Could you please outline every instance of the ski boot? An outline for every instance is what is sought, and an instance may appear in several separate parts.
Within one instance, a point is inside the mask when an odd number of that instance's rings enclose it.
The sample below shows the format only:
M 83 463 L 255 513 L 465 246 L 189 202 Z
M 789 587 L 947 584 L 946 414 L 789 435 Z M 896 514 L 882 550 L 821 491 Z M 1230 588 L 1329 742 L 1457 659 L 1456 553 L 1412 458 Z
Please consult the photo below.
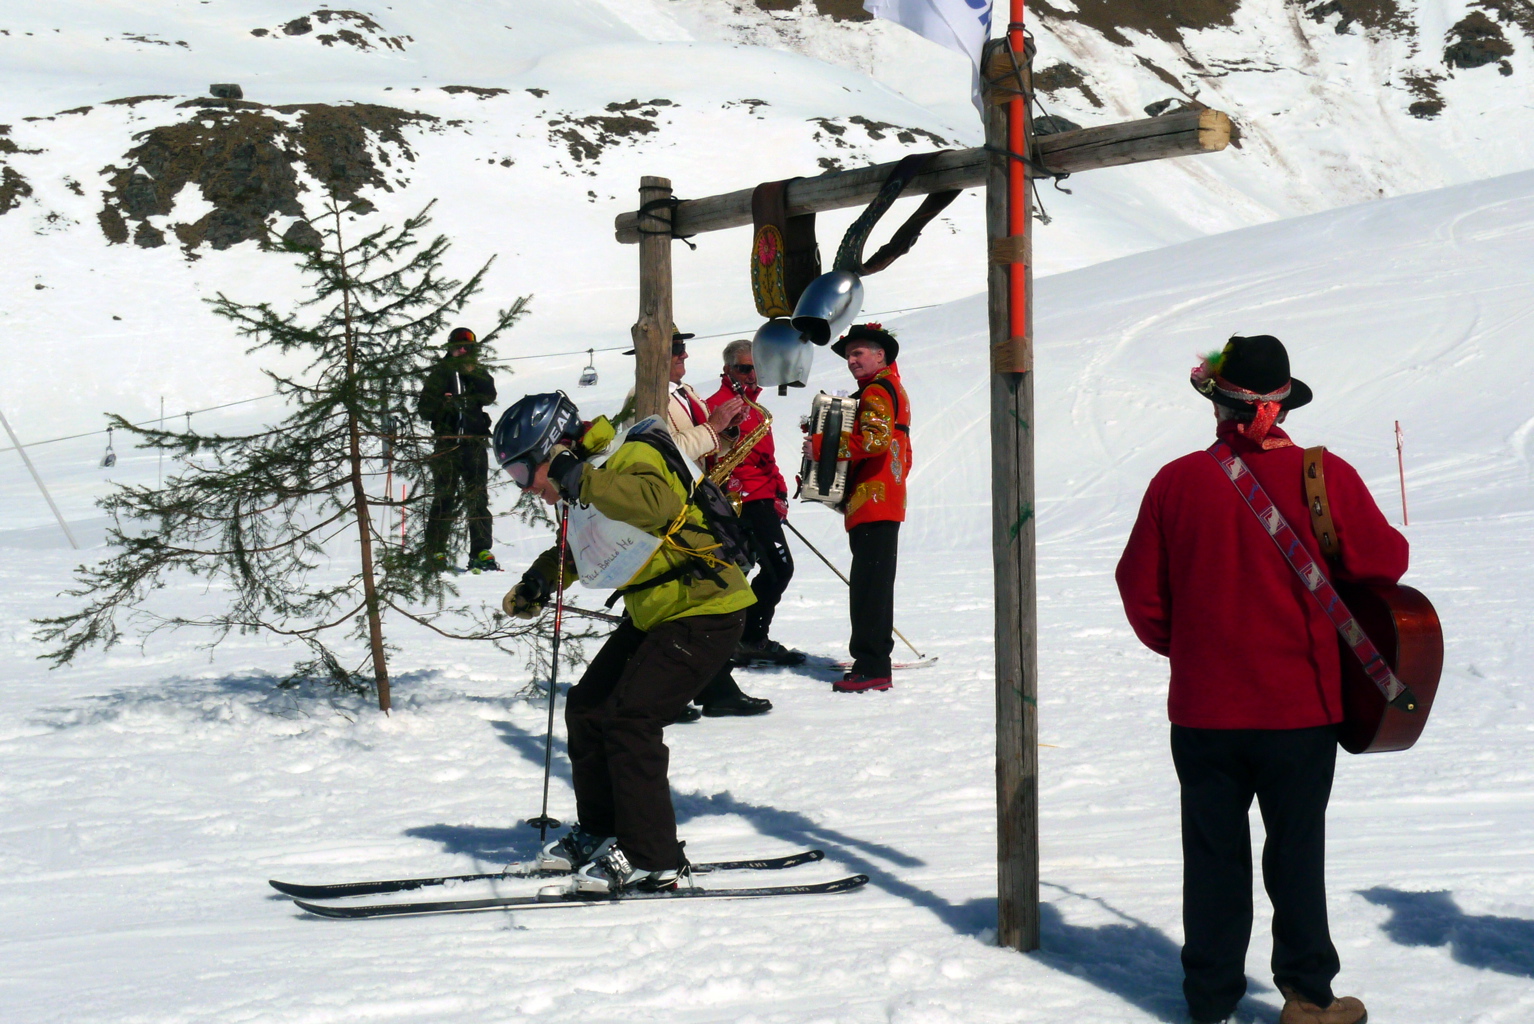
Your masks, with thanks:
M 764 638 L 759 641 L 739 641 L 733 661 L 737 667 L 746 667 L 754 663 L 763 663 L 781 666 L 790 666 L 802 664 L 807 658 L 805 652 L 789 649 L 780 643 L 769 638 Z
M 476 575 L 486 571 L 502 571 L 491 551 L 485 550 L 470 558 L 466 571 Z
M 873 691 L 887 691 L 892 689 L 892 679 L 889 675 L 874 677 L 848 670 L 841 680 L 832 683 L 833 692 L 844 693 L 857 693 Z
M 619 848 L 615 844 L 577 870 L 573 878 L 574 892 L 582 894 L 619 896 L 626 892 L 661 892 L 691 885 L 690 868 L 684 856 L 681 867 L 675 869 L 651 870 L 633 867 Z
M 599 836 L 586 832 L 577 824 L 564 836 L 545 845 L 534 860 L 539 872 L 571 872 L 585 865 L 594 858 L 606 853 L 615 841 L 613 837 Z

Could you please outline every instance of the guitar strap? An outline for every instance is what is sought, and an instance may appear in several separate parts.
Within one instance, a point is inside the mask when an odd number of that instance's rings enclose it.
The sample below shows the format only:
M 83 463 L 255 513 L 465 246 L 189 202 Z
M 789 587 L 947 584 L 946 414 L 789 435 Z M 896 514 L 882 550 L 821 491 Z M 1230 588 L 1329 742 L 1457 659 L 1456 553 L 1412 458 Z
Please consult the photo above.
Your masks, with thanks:
M 1330 620 L 1389 704 L 1403 711 L 1416 711 L 1416 699 L 1408 687 L 1400 681 L 1299 539 L 1297 535 L 1244 462 L 1224 441 L 1217 441 L 1207 451 L 1221 467 L 1323 612 Z
M 1324 557 L 1330 561 L 1340 557 L 1340 546 L 1330 512 L 1324 476 L 1323 457 L 1326 449 L 1322 446 L 1305 449 L 1303 453 L 1303 480 L 1313 533 L 1319 543 Z

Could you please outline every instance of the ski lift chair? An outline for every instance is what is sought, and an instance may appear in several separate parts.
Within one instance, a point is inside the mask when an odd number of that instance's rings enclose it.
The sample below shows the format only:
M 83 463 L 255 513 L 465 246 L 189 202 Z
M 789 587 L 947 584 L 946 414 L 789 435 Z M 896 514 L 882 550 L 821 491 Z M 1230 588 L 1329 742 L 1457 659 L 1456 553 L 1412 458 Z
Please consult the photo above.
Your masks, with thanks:
M 101 468 L 110 468 L 116 465 L 117 457 L 112 442 L 112 426 L 107 428 L 108 437 L 105 451 L 100 462 Z
M 583 387 L 593 386 L 598 382 L 598 376 L 597 371 L 594 365 L 594 349 L 588 349 L 588 363 L 582 371 L 578 381 L 578 386 Z

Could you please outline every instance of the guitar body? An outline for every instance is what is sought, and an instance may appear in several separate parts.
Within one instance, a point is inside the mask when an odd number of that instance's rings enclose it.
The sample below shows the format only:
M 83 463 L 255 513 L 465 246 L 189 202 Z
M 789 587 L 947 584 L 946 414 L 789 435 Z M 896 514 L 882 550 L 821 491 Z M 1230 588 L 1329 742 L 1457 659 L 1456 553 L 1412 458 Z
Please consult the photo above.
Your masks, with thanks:
M 1426 596 L 1409 586 L 1336 582 L 1335 590 L 1399 679 L 1417 698 L 1417 711 L 1408 712 L 1389 706 L 1376 684 L 1367 676 L 1352 650 L 1339 637 L 1344 718 L 1338 742 L 1352 754 L 1410 749 L 1423 731 L 1436 694 L 1443 663 L 1443 634 L 1437 613 Z

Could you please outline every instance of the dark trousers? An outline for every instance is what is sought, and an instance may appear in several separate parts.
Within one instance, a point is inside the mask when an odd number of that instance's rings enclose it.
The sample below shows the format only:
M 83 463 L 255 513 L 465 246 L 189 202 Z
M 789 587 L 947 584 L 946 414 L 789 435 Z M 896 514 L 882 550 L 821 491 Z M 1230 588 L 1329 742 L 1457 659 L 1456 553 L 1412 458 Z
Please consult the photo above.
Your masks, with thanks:
M 1184 989 L 1191 1014 L 1198 1020 L 1220 1020 L 1233 1010 L 1246 991 L 1245 958 L 1252 926 L 1252 860 L 1248 812 L 1255 795 L 1266 833 L 1262 859 L 1263 881 L 1274 910 L 1272 969 L 1276 985 L 1294 989 L 1308 1000 L 1325 1007 L 1333 1001 L 1331 982 L 1341 965 L 1329 935 L 1324 877 L 1326 811 L 1334 773 L 1337 743 L 1335 726 L 1290 730 L 1226 730 L 1196 729 L 1172 725 L 1171 748 L 1180 785 L 1184 876 Z
M 617 837 L 617 844 L 634 866 L 649 870 L 678 868 L 681 858 L 668 778 L 669 753 L 662 732 L 734 652 L 744 623 L 744 610 L 727 614 L 693 616 L 662 623 L 647 633 L 638 629 L 626 618 L 604 643 L 577 685 L 568 692 L 565 715 L 578 819 L 584 831 Z
M 488 450 L 483 442 L 439 441 L 434 455 L 428 463 L 432 476 L 433 494 L 423 543 L 428 556 L 446 553 L 460 506 L 466 506 L 468 525 L 470 559 L 492 547 L 492 522 L 488 502 Z
M 855 526 L 848 532 L 852 557 L 849 577 L 851 632 L 849 651 L 853 660 L 852 672 L 868 677 L 888 677 L 891 673 L 891 653 L 893 649 L 893 603 L 896 574 L 899 522 L 879 521 Z
M 773 499 L 758 499 L 742 503 L 740 518 L 750 541 L 757 564 L 757 571 L 751 583 L 757 602 L 747 610 L 747 618 L 742 640 L 756 644 L 767 639 L 776 608 L 794 573 L 794 564 Z

